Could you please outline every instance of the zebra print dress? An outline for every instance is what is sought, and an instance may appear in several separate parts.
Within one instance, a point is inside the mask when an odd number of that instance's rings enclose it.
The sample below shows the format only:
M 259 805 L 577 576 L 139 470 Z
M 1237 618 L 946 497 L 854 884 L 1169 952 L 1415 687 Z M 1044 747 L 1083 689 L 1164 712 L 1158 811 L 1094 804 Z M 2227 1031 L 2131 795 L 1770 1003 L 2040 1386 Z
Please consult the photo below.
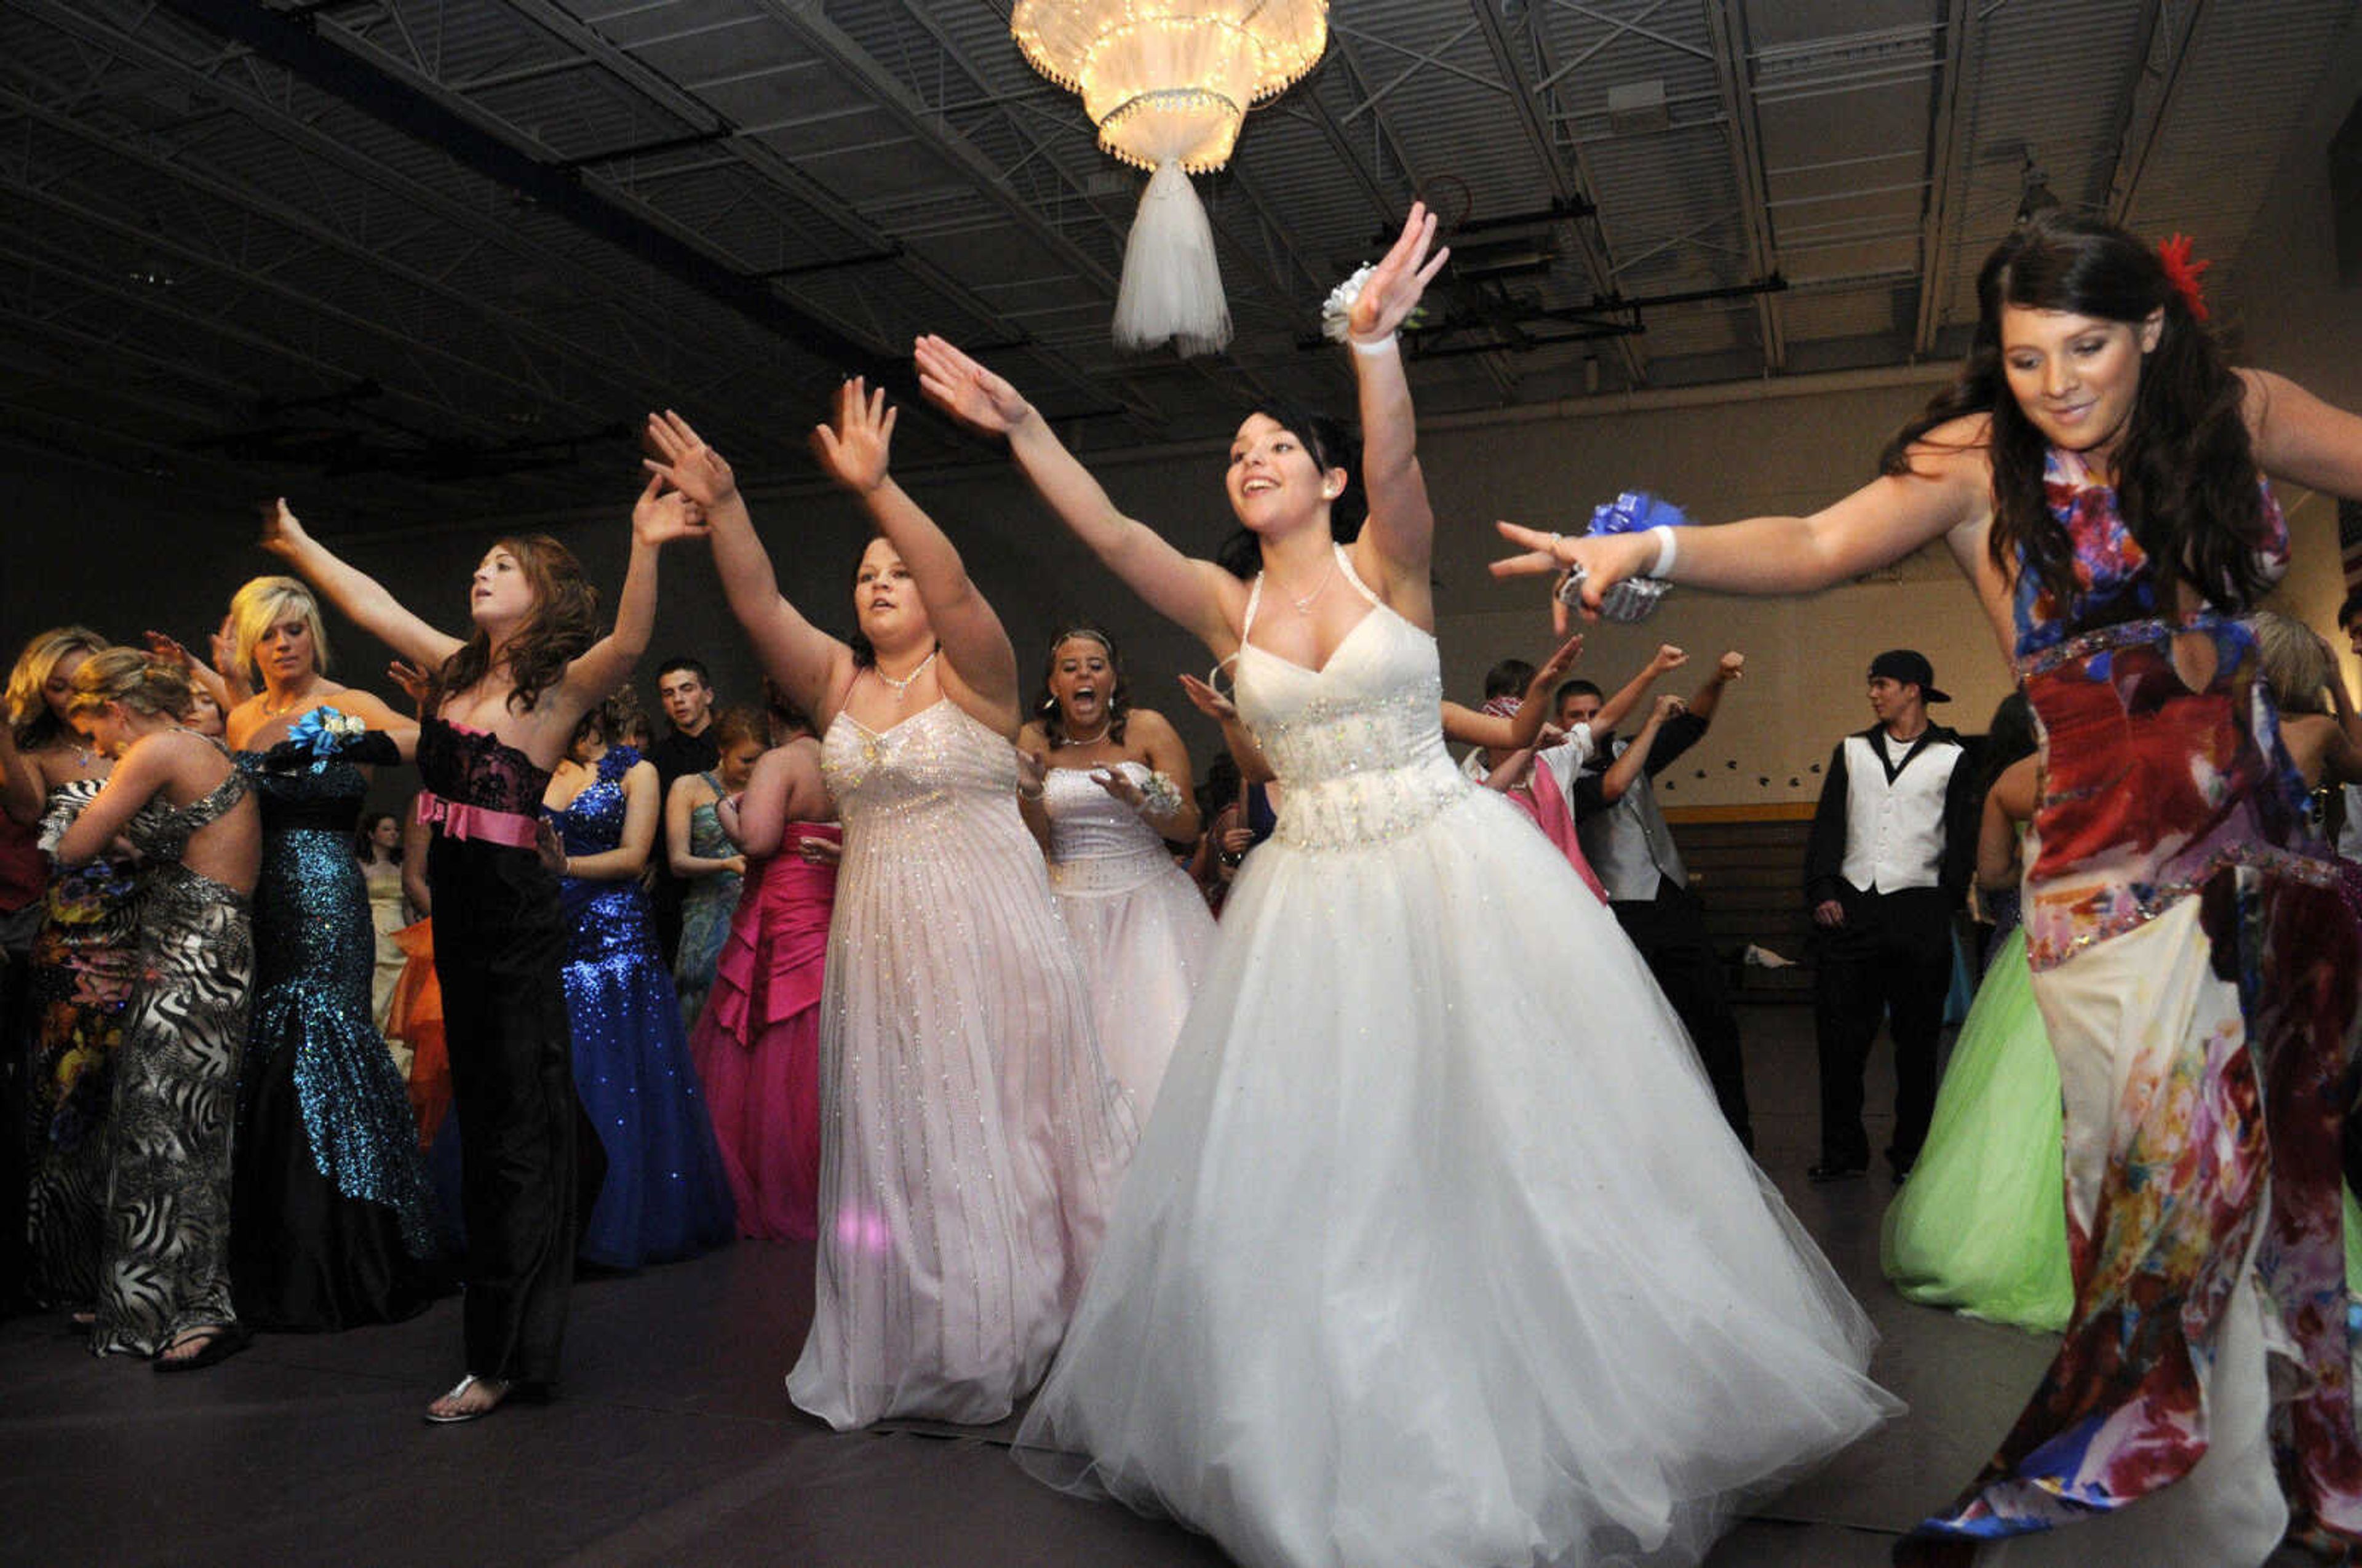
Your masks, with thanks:
M 172 809 L 159 797 L 127 824 L 126 835 L 150 865 L 139 932 L 140 977 L 125 1016 L 110 1116 L 108 1176 L 93 1352 L 153 1354 L 189 1329 L 236 1323 L 226 1264 L 230 1213 L 231 1147 L 238 1066 L 246 1034 L 254 959 L 250 910 L 247 897 L 185 867 L 180 858 L 190 836 L 233 808 L 248 790 L 245 776 L 234 767 L 219 786 L 188 808 Z

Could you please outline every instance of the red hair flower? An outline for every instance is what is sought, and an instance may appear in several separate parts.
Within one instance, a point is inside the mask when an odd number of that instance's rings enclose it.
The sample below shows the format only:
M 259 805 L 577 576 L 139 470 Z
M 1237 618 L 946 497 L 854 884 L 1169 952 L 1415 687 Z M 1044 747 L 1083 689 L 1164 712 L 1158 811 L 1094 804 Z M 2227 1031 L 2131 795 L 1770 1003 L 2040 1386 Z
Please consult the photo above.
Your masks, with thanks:
M 2192 261 L 2191 251 L 2194 242 L 2191 237 L 2177 233 L 2158 247 L 2158 257 L 2169 282 L 2185 302 L 2192 316 L 2200 322 L 2206 322 L 2211 315 L 2202 296 L 2201 275 L 2213 265 L 2212 259 Z

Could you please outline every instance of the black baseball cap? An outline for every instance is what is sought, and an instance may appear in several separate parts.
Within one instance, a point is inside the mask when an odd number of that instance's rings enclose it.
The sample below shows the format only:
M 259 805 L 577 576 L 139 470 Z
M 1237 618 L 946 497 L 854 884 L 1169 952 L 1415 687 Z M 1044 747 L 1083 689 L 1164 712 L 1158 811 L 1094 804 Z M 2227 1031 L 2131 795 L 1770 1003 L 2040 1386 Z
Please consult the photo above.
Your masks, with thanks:
M 1950 701 L 1949 695 L 1934 686 L 1932 665 L 1924 655 L 1914 649 L 1892 649 L 1877 655 L 1870 663 L 1868 679 L 1887 678 L 1904 684 L 1919 686 L 1923 702 L 1930 704 Z

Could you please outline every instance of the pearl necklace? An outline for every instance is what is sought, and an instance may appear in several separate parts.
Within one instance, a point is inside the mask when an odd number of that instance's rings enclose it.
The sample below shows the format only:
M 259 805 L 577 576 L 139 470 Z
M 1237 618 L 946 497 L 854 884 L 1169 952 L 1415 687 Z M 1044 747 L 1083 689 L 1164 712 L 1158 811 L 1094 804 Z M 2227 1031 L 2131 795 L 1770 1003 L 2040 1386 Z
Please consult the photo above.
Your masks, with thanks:
M 1096 745 L 1106 739 L 1111 729 L 1113 715 L 1109 715 L 1103 723 L 1098 734 L 1087 737 L 1072 734 L 1062 737 L 1057 743 L 1060 747 L 1072 746 L 1079 747 Z
M 873 664 L 871 669 L 877 679 L 894 692 L 898 703 L 905 700 L 908 689 L 935 662 L 940 654 L 939 646 L 906 676 L 899 679 L 887 674 L 880 667 Z

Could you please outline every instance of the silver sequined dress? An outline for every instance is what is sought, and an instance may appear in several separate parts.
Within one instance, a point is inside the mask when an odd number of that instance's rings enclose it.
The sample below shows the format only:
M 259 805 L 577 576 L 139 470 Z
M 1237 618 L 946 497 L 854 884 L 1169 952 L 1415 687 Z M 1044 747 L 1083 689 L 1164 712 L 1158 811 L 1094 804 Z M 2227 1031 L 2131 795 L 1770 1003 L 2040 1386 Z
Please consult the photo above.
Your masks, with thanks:
M 1285 785 L 1275 835 L 1246 862 L 1065 1347 L 1020 1431 L 1019 1458 L 1043 1478 L 1184 1519 L 1248 1568 L 1409 1568 L 1696 1562 L 1736 1507 L 1842 1448 L 1898 1408 L 1865 1376 L 1871 1327 L 1728 1130 L 1679 1021 L 1611 914 L 1512 805 L 1462 778 L 1443 747 L 1434 639 L 1375 601 L 1319 672 L 1246 646 L 1237 662 L 1237 702 Z
M 823 774 L 843 819 L 844 847 L 826 964 L 821 1029 L 822 1143 L 815 1320 L 787 1386 L 796 1404 L 844 1430 L 896 1414 L 976 1423 L 1001 1419 L 1046 1371 L 1095 1251 L 1135 1137 L 1129 1103 L 1101 1066 L 1079 966 L 1053 911 L 1042 856 L 1017 812 L 1015 757 L 1009 742 L 945 700 L 877 734 L 840 713 L 823 742 Z

